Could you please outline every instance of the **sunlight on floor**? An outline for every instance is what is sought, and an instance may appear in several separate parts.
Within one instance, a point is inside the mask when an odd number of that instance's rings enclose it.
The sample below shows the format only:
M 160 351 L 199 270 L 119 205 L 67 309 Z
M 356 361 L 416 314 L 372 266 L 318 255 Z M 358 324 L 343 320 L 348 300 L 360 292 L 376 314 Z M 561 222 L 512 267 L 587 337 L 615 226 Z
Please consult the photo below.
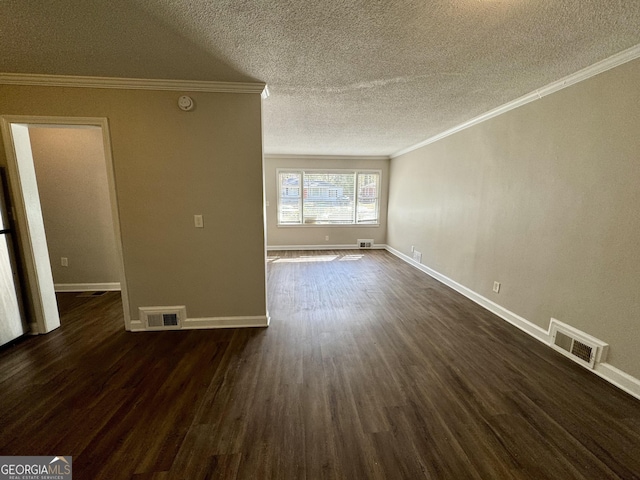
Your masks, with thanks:
M 279 258 L 273 261 L 273 263 L 299 263 L 322 262 L 326 262 L 333 261 L 339 257 L 336 255 L 322 255 L 318 256 L 303 256 L 295 258 Z
M 276 256 L 267 257 L 267 263 L 305 263 L 326 262 L 330 262 L 335 260 L 342 261 L 356 261 L 361 259 L 365 256 L 362 254 L 347 254 L 342 256 L 336 255 L 304 255 L 297 257 L 291 257 L 283 258 Z
M 338 260 L 340 261 L 356 261 L 361 259 L 365 256 L 362 254 L 352 254 L 350 255 L 346 255 L 343 257 Z

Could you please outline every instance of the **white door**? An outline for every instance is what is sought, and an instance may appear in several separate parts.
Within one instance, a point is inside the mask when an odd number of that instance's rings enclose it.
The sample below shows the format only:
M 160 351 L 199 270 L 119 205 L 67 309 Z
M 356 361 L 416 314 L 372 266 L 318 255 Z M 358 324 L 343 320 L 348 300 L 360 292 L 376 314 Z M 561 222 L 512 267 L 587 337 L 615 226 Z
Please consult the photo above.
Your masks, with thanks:
M 0 170 L 0 345 L 5 344 L 26 333 L 26 329 L 19 298 L 19 280 L 16 272 L 15 265 L 12 238 L 14 234 L 10 223 L 6 206 L 5 185 L 3 172 Z

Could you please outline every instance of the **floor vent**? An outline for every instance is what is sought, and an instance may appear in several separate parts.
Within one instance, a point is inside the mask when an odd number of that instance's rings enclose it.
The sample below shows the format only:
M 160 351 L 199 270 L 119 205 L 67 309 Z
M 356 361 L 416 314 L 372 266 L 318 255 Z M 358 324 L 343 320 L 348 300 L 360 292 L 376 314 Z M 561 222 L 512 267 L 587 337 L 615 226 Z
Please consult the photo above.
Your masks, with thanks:
M 557 350 L 578 363 L 589 368 L 593 369 L 596 363 L 605 362 L 608 349 L 608 344 L 557 320 L 552 318 L 550 328 L 551 346 Z
M 374 243 L 374 239 L 359 239 L 358 238 L 357 243 L 359 249 L 369 249 L 373 248 Z
M 177 329 L 181 328 L 182 323 L 186 317 L 186 306 L 173 306 L 171 307 L 139 307 L 140 318 L 144 325 L 150 330 L 169 329 Z

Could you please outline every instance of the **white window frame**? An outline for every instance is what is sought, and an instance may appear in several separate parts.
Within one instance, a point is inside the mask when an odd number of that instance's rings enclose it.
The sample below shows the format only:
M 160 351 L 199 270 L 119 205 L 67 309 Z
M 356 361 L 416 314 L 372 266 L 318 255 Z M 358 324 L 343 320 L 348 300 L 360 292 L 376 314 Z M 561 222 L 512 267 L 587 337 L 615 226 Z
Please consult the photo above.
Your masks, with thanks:
M 380 227 L 380 210 L 382 182 L 382 170 L 376 169 L 310 169 L 288 168 L 278 168 L 276 171 L 277 195 L 277 201 L 276 222 L 278 227 L 347 227 Z M 314 174 L 354 174 L 354 197 L 353 218 L 351 223 L 305 223 L 304 206 L 305 202 L 304 193 L 304 181 L 305 173 Z M 358 222 L 357 217 L 359 197 L 358 186 L 359 175 L 365 174 L 378 174 L 378 188 L 376 202 L 376 221 L 372 223 L 368 222 Z M 282 173 L 300 174 L 299 195 L 300 221 L 297 223 L 281 223 L 281 201 L 283 197 L 282 186 L 280 178 Z

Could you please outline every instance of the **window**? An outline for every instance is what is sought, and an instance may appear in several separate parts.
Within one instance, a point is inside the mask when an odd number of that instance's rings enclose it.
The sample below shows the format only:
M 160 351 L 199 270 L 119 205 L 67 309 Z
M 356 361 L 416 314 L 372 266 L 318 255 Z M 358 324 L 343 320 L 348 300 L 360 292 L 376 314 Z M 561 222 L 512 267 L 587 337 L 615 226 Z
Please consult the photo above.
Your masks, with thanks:
M 351 225 L 379 224 L 379 209 L 380 171 L 360 171 L 278 170 L 278 225 L 326 224 Z

